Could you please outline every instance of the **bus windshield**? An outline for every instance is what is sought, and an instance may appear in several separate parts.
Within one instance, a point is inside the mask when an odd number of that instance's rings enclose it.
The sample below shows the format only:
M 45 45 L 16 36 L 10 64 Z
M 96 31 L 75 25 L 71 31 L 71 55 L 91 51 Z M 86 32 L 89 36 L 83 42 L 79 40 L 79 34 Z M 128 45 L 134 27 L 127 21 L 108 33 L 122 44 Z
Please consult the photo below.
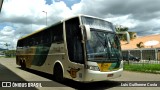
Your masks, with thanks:
M 121 49 L 119 40 L 118 36 L 114 33 L 114 29 L 112 24 L 109 22 L 103 20 L 91 18 L 85 17 L 83 17 L 82 20 L 83 24 L 88 25 L 91 27 L 91 39 L 86 42 L 87 55 L 88 59 L 87 59 L 88 61 L 101 62 L 115 62 L 120 61 L 122 57 L 121 53 Z
M 119 40 L 117 36 L 113 33 L 109 32 L 100 31 L 96 29 L 91 29 L 91 39 L 87 41 L 86 45 L 87 51 L 88 60 L 90 61 L 103 62 L 115 62 L 120 60 L 121 58 L 121 50 Z
M 82 20 L 82 24 L 87 25 L 91 26 L 89 27 L 91 28 L 101 29 L 100 30 L 113 31 L 111 32 L 115 31 L 115 29 L 113 25 L 111 25 L 113 24 L 109 22 L 101 19 L 94 18 L 82 16 L 81 18 Z

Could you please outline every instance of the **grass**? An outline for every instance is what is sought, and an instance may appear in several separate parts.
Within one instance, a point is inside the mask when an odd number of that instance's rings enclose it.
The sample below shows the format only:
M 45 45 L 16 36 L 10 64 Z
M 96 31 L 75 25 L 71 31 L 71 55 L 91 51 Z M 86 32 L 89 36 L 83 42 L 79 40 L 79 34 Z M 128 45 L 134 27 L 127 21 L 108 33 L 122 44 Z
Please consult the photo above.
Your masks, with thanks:
M 0 56 L 0 58 L 4 58 L 4 56 Z
M 124 66 L 124 70 L 131 71 L 136 71 L 140 72 L 153 73 L 160 74 L 160 64 L 129 64 L 131 65 L 125 64 Z
M 15 56 L 12 57 L 0 56 L 0 58 L 15 58 Z

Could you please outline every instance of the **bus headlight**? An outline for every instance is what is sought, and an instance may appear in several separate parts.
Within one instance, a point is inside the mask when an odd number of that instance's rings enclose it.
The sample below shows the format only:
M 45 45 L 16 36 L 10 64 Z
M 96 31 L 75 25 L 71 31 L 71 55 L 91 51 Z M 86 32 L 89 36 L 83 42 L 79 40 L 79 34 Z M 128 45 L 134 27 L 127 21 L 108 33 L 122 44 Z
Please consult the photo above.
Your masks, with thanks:
M 95 66 L 87 65 L 87 69 L 88 69 L 96 71 L 100 71 L 98 66 Z

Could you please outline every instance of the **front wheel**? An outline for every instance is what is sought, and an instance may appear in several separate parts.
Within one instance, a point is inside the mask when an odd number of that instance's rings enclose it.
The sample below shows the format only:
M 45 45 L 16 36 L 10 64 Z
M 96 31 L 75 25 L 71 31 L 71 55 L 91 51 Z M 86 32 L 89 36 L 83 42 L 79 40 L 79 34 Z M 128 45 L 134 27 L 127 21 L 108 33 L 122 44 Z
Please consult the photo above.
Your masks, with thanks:
M 54 79 L 59 82 L 63 82 L 64 78 L 63 77 L 63 71 L 60 65 L 56 65 L 54 69 Z

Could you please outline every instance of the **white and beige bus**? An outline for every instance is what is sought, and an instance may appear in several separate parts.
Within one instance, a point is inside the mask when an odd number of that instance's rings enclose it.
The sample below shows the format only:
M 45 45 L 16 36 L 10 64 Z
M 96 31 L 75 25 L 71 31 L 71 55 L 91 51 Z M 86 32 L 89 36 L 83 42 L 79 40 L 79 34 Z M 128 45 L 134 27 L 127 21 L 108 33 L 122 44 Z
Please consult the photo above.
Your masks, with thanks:
M 114 26 L 109 22 L 102 19 L 90 16 L 84 15 L 80 15 L 67 19 L 61 21 L 42 30 L 40 30 L 36 32 L 26 36 L 18 40 L 17 47 L 16 63 L 22 67 L 23 68 L 27 68 L 32 69 L 51 74 L 53 74 L 53 76 L 57 81 L 61 81 L 65 78 L 71 79 L 76 81 L 85 82 L 100 81 L 119 77 L 121 76 L 123 69 L 122 55 L 121 50 L 120 41 L 115 30 Z

